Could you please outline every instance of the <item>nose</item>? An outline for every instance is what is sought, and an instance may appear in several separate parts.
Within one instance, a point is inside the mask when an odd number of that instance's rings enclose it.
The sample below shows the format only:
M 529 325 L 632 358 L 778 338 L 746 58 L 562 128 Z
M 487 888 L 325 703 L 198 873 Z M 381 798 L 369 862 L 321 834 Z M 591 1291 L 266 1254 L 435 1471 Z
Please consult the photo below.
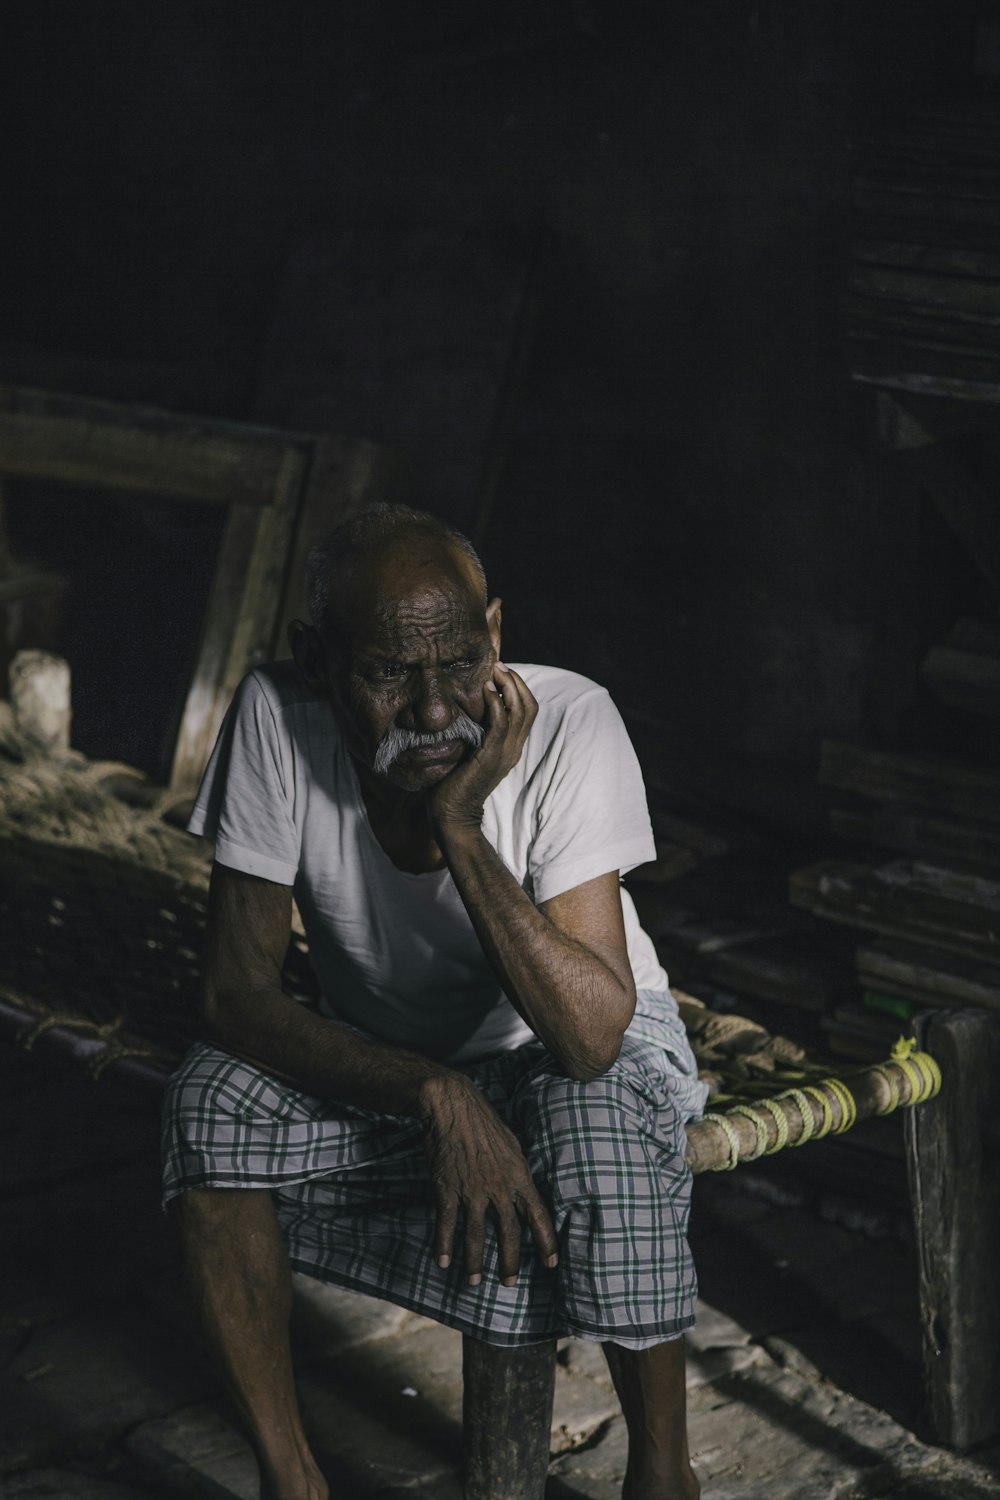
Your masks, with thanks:
M 446 684 L 439 673 L 433 669 L 424 669 L 417 674 L 416 696 L 413 705 L 414 727 L 425 733 L 435 733 L 448 727 L 456 715 Z

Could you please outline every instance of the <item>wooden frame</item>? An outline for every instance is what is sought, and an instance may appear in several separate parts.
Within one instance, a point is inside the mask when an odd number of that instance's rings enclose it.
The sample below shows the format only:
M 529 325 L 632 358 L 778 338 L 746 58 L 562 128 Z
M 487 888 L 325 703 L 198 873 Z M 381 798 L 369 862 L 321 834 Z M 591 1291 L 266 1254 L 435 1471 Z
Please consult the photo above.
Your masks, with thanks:
M 193 788 L 201 774 L 234 690 L 249 667 L 284 651 L 284 625 L 302 606 L 301 561 L 315 537 L 373 497 L 394 467 L 386 454 L 363 439 L 305 434 L 181 415 L 147 407 L 129 406 L 24 388 L 0 387 L 0 475 L 51 480 L 226 507 L 227 515 L 172 760 L 170 784 L 175 790 Z

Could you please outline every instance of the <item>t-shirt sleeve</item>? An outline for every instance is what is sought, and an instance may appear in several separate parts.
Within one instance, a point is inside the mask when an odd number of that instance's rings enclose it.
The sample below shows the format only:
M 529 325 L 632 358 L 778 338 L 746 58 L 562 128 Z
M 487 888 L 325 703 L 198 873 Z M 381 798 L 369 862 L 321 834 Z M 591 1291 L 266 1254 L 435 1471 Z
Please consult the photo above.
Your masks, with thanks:
M 215 839 L 215 860 L 227 867 L 287 886 L 294 885 L 299 863 L 299 842 L 289 800 L 286 763 L 288 748 L 284 745 L 274 710 L 263 683 L 253 672 L 240 684 L 224 720 L 187 826 L 190 832 Z
M 536 813 L 536 832 L 531 842 L 528 865 L 535 902 L 540 903 L 611 870 L 625 872 L 656 857 L 640 766 L 621 718 L 606 691 L 596 687 L 568 707 L 540 767 L 542 790 Z

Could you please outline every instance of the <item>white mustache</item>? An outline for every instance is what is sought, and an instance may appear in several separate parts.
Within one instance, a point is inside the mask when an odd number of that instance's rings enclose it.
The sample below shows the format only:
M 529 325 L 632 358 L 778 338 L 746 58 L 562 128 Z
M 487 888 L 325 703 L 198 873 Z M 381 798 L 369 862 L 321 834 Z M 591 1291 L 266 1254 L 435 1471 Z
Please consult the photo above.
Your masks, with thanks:
M 421 732 L 391 726 L 378 745 L 373 761 L 373 769 L 377 775 L 385 775 L 396 760 L 410 749 L 438 745 L 459 740 L 477 750 L 481 746 L 485 733 L 483 728 L 462 712 L 458 716 L 446 729 L 435 732 Z

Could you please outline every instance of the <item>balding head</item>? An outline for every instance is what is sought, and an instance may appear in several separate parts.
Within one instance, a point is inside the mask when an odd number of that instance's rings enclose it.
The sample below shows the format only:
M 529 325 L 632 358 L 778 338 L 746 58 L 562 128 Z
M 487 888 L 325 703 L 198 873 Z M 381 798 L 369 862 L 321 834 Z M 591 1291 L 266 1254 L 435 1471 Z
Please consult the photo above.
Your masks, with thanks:
M 368 508 L 345 521 L 310 551 L 306 564 L 306 585 L 311 622 L 328 644 L 341 644 L 359 608 L 368 608 L 376 597 L 383 603 L 387 593 L 409 592 L 435 577 L 450 582 L 452 587 L 472 590 L 484 609 L 488 600 L 484 569 L 469 539 L 431 514 L 402 505 L 379 504 Z

